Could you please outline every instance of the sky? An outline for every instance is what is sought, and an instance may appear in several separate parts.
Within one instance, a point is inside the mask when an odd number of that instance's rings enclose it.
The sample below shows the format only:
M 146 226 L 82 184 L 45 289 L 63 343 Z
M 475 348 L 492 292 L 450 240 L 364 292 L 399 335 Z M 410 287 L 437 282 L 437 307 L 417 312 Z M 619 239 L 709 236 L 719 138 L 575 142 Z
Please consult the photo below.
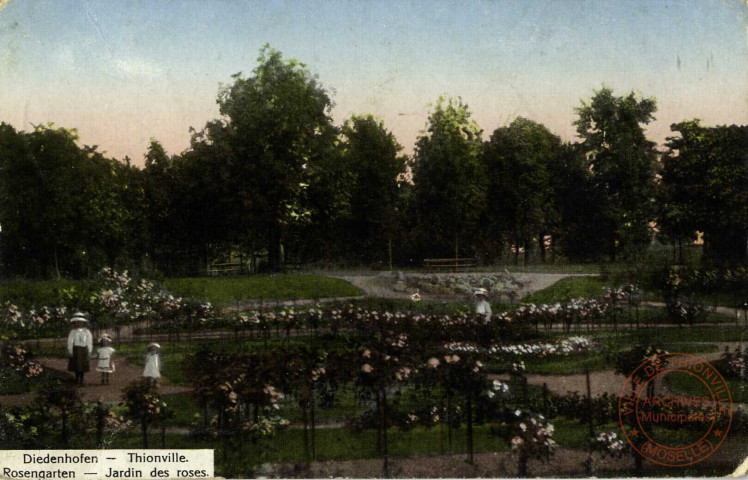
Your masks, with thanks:
M 140 165 L 151 137 L 161 141 L 169 153 L 179 153 L 189 146 L 189 127 L 200 129 L 219 114 L 215 99 L 220 85 L 230 83 L 232 73 L 252 74 L 260 48 L 267 43 L 287 57 L 301 60 L 331 92 L 334 103 L 333 118 L 339 124 L 354 114 L 372 114 L 382 119 L 409 153 L 426 124 L 429 107 L 441 95 L 463 98 L 488 139 L 492 131 L 521 115 L 544 124 L 565 141 L 575 141 L 575 108 L 605 84 L 621 95 L 632 91 L 658 100 L 657 120 L 647 128 L 650 138 L 662 144 L 673 122 L 699 117 L 707 125 L 748 123 L 748 9 L 743 0 L 562 1 L 395 0 L 343 1 L 192 1 L 0 0 L 0 120 L 27 131 L 35 124 L 53 122 L 59 126 L 78 129 L 81 143 L 95 146 L 120 160 L 126 155 Z

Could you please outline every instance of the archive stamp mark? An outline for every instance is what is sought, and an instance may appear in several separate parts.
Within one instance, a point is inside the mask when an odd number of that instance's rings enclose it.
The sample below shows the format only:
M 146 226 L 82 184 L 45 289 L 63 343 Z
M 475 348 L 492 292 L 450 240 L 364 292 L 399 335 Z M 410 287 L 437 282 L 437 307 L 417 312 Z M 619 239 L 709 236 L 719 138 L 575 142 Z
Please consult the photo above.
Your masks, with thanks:
M 624 436 L 633 449 L 643 457 L 659 465 L 671 467 L 683 467 L 703 461 L 719 449 L 728 434 L 733 415 L 731 392 L 725 380 L 715 367 L 704 359 L 694 355 L 681 353 L 667 353 L 646 358 L 628 377 L 622 389 L 619 401 L 619 422 Z

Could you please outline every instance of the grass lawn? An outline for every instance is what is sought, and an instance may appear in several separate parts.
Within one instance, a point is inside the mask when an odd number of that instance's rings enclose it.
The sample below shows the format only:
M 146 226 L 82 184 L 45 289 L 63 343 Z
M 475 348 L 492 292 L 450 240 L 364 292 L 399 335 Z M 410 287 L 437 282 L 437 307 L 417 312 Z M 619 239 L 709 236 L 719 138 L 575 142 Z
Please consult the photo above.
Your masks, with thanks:
M 39 308 L 45 306 L 51 306 L 60 303 L 62 299 L 60 293 L 63 290 L 73 290 L 73 295 L 77 297 L 88 299 L 91 294 L 95 291 L 95 283 L 90 281 L 62 280 L 58 281 L 0 281 L 0 304 L 9 301 L 22 309 Z
M 196 299 L 210 302 L 217 306 L 224 306 L 247 300 L 258 300 L 316 299 L 328 297 L 355 296 L 363 294 L 360 289 L 343 280 L 329 277 L 308 275 L 294 275 L 224 277 L 169 278 L 164 281 L 164 285 L 173 295 L 183 297 Z
M 604 287 L 611 286 L 609 282 L 603 281 L 600 277 L 592 276 L 585 276 L 581 277 L 567 277 L 560 280 L 545 289 L 533 293 L 524 297 L 521 302 L 525 303 L 544 304 L 559 302 L 566 302 L 573 298 L 594 297 L 602 296 Z
M 665 377 L 669 387 L 676 392 L 689 395 L 696 394 L 700 394 L 705 391 L 705 388 L 699 379 L 691 375 L 685 374 L 670 374 Z M 730 391 L 732 397 L 732 401 L 736 403 L 748 403 L 748 380 L 741 380 L 733 378 L 726 378 L 726 382 Z
M 219 439 L 196 439 L 184 434 L 170 433 L 165 434 L 165 446 L 170 449 L 187 448 L 202 448 L 215 449 L 215 461 L 216 475 L 237 478 L 250 476 L 259 464 L 267 462 L 304 462 L 303 435 L 302 429 L 289 429 L 255 443 L 248 440 L 243 442 L 233 439 L 227 443 L 226 460 L 224 462 L 224 443 Z M 462 454 L 466 452 L 466 431 L 465 427 L 453 430 L 452 448 L 448 445 L 446 428 L 436 427 L 431 429 L 418 428 L 407 431 L 391 428 L 388 433 L 388 444 L 391 457 L 403 457 L 444 453 Z M 363 458 L 381 458 L 376 447 L 376 432 L 372 430 L 355 431 L 350 429 L 337 428 L 333 429 L 319 429 L 315 432 L 317 461 L 344 460 Z M 724 475 L 734 469 L 734 465 L 708 461 L 697 465 L 677 470 L 660 468 L 648 462 L 643 465 L 646 476 L 685 476 Z M 588 427 L 575 420 L 558 418 L 553 420 L 556 440 L 563 447 L 584 449 L 587 445 Z M 475 452 L 507 451 L 510 447 L 504 439 L 493 435 L 489 425 L 477 425 L 474 430 Z M 132 431 L 108 436 L 106 448 L 142 449 L 142 441 L 139 432 Z M 720 450 L 737 458 L 744 450 L 746 439 L 743 435 L 731 435 Z M 71 440 L 71 448 L 97 448 L 95 435 L 74 435 Z M 161 448 L 161 435 L 155 428 L 149 435 L 149 448 Z M 632 458 L 629 469 L 618 472 L 599 472 L 606 476 L 630 477 L 633 473 L 634 463 Z M 619 431 L 617 424 L 607 424 L 602 426 L 596 426 L 596 430 Z M 583 467 L 579 465 L 579 477 L 583 476 Z

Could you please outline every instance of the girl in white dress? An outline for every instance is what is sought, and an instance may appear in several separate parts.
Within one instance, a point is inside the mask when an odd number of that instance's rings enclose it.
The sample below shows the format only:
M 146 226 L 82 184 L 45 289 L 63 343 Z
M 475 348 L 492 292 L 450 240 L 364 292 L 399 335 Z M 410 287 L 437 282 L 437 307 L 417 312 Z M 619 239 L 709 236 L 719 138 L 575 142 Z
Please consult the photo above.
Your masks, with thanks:
M 110 385 L 110 374 L 115 371 L 115 366 L 114 357 L 115 349 L 110 346 L 112 339 L 105 333 L 99 340 L 99 347 L 96 354 L 97 360 L 96 370 L 101 373 L 101 385 Z
M 155 384 L 156 384 L 161 376 L 160 373 L 161 362 L 160 357 L 160 345 L 156 343 L 152 343 L 147 346 L 147 353 L 145 357 L 145 365 L 143 373 L 143 377 L 148 378 Z

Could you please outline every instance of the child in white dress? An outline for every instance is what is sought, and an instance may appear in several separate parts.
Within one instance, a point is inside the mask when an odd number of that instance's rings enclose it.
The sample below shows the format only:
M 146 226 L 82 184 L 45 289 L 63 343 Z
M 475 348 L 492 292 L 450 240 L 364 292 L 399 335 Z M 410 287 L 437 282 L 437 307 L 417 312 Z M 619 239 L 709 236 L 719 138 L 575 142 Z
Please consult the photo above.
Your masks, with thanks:
M 101 385 L 110 385 L 110 374 L 115 371 L 115 366 L 114 357 L 115 349 L 110 346 L 112 339 L 105 333 L 99 340 L 99 347 L 96 352 L 97 362 L 96 370 L 101 373 Z
M 155 384 L 156 384 L 161 376 L 160 373 L 161 362 L 160 357 L 160 345 L 156 343 L 152 343 L 147 346 L 147 353 L 145 357 L 145 365 L 143 373 L 143 377 L 148 378 Z

